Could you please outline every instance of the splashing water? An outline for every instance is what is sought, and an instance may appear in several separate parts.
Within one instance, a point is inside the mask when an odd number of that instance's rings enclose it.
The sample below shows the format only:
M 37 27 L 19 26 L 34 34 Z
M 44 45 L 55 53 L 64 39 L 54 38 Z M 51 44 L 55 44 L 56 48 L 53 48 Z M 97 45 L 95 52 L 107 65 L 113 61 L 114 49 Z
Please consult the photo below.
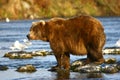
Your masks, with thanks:
M 28 46 L 32 45 L 32 43 L 26 39 L 23 40 L 24 43 L 20 43 L 18 40 L 13 43 L 15 44 L 11 44 L 13 45 L 9 48 L 13 51 L 16 50 L 22 51 L 26 48 L 28 48 Z
M 116 47 L 120 47 L 120 38 L 115 44 Z

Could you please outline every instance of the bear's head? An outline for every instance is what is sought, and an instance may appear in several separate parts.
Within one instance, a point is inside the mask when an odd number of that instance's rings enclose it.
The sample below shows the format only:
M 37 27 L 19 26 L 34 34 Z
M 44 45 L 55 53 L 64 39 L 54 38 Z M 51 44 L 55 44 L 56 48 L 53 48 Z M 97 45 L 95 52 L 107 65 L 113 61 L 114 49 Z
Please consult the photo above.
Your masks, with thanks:
M 37 22 L 33 22 L 31 27 L 30 30 L 29 34 L 27 36 L 28 39 L 31 40 L 39 40 L 48 41 L 47 37 L 45 31 L 46 33 L 45 28 L 46 22 L 42 20 L 41 20 Z

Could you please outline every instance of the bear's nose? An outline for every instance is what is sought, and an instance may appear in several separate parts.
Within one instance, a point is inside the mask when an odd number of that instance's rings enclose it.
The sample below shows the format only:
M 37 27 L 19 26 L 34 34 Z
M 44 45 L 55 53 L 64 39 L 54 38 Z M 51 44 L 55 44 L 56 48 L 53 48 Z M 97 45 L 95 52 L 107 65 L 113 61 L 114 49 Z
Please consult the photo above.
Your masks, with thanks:
M 29 34 L 25 36 L 28 38 L 29 41 L 30 37 L 29 39 Z

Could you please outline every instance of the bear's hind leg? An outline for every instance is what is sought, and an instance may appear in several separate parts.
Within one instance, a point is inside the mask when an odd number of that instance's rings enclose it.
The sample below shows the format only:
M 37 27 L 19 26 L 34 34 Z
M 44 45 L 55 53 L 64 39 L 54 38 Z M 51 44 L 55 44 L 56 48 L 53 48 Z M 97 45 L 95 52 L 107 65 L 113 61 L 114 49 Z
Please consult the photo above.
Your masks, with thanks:
M 92 63 L 99 64 L 100 64 L 104 63 L 104 59 L 102 53 L 102 49 L 101 51 L 99 50 L 93 49 L 89 49 L 87 57 L 89 58 L 87 59 L 90 59 Z
M 68 53 L 63 53 L 65 54 L 61 54 L 57 55 L 59 54 L 55 55 L 57 61 L 57 65 L 51 68 L 51 71 L 55 71 L 59 69 L 62 69 L 69 70 L 70 66 L 70 54 Z
M 84 65 L 88 64 L 92 62 L 91 59 L 91 58 L 90 54 L 87 54 L 87 59 L 84 60 Z
M 62 59 L 63 68 L 66 70 L 69 70 L 70 68 L 70 54 L 68 53 L 64 53 Z

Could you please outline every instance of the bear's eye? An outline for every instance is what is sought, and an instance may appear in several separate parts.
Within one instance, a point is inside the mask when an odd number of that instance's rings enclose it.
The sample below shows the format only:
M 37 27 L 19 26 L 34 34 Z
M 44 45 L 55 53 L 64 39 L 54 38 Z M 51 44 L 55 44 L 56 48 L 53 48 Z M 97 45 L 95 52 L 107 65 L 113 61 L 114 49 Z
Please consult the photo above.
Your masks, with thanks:
M 33 34 L 33 31 L 31 29 L 30 34 Z
M 32 29 L 32 31 L 33 31 L 37 32 L 38 30 L 38 26 L 34 26 Z

